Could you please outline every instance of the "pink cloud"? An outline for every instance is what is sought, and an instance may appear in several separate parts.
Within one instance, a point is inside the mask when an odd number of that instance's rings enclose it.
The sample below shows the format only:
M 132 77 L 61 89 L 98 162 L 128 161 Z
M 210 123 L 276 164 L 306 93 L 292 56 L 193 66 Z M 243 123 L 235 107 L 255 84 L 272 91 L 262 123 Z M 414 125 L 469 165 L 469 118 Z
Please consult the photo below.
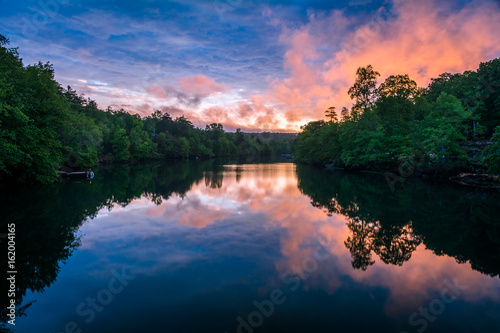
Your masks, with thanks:
M 481 62 L 500 56 L 500 18 L 498 5 L 491 1 L 484 1 L 480 3 L 470 3 L 460 10 L 443 16 L 443 11 L 450 11 L 446 3 L 430 0 L 425 1 L 395 1 L 395 13 L 383 8 L 369 21 L 352 32 L 345 31 L 347 27 L 355 22 L 347 18 L 340 11 L 335 11 L 328 15 L 310 16 L 310 23 L 293 31 L 285 30 L 280 40 L 291 47 L 286 53 L 284 67 L 290 75 L 286 78 L 272 81 L 266 99 L 282 105 L 288 123 L 295 123 L 296 127 L 308 120 L 324 118 L 324 110 L 331 106 L 336 106 L 339 111 L 342 106 L 350 106 L 350 100 L 346 92 L 354 81 L 356 68 L 370 64 L 381 73 L 381 81 L 390 75 L 399 74 L 408 74 L 422 86 L 426 86 L 432 78 L 444 72 L 462 72 L 466 70 L 475 70 Z M 331 49 L 331 53 L 322 51 Z
M 348 88 L 354 83 L 356 68 L 370 64 L 382 74 L 379 83 L 390 75 L 407 74 L 421 86 L 426 86 L 432 78 L 444 72 L 460 72 L 477 69 L 480 63 L 500 56 L 500 18 L 498 5 L 492 0 L 470 2 L 460 9 L 452 9 L 451 1 L 423 0 L 394 0 L 393 9 L 384 6 L 367 21 L 360 23 L 358 17 L 348 17 L 342 11 L 317 12 L 309 16 L 309 23 L 291 30 L 277 19 L 271 24 L 284 27 L 279 41 L 287 47 L 283 62 L 286 78 L 263 78 L 268 84 L 262 93 L 238 98 L 217 106 L 205 106 L 201 100 L 213 94 L 229 92 L 226 85 L 204 75 L 180 78 L 177 86 L 149 86 L 146 90 L 153 99 L 169 100 L 172 107 L 185 111 L 186 117 L 201 127 L 213 122 L 221 122 L 226 129 L 298 131 L 300 126 L 311 120 L 324 119 L 324 110 L 333 105 L 340 111 L 343 106 L 350 107 L 351 101 L 347 93 Z M 266 7 L 263 13 L 266 17 L 274 17 L 270 9 Z M 158 102 L 147 100 L 153 112 Z
M 225 92 L 226 88 L 225 84 L 221 84 L 212 79 L 200 74 L 195 76 L 182 78 L 179 81 L 182 92 L 193 95 L 205 97 L 218 92 Z
M 162 103 L 169 101 L 173 103 L 172 107 L 178 107 L 181 105 L 188 106 L 192 108 L 199 106 L 203 99 L 208 97 L 212 94 L 226 92 L 226 84 L 216 83 L 218 82 L 203 75 L 199 75 L 191 77 L 180 78 L 177 86 L 169 84 L 167 85 L 150 85 L 145 88 L 148 97 L 151 98 L 162 100 Z
M 163 99 L 167 98 L 167 95 L 162 87 L 157 85 L 153 85 L 146 87 L 146 91 L 150 94 L 158 98 Z

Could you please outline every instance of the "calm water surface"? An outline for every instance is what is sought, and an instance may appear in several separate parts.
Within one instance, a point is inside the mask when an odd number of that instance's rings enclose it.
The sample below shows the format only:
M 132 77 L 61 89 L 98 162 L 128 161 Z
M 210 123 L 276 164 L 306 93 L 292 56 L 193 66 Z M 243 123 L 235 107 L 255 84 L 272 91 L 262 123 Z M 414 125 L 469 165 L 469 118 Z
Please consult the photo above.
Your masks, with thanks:
M 4 231 L 7 223 L 16 223 L 18 286 L 17 301 L 25 315 L 17 318 L 13 332 L 330 332 L 500 332 L 500 197 L 497 192 L 407 181 L 392 193 L 383 176 L 349 174 L 286 163 L 234 165 L 219 165 L 211 161 L 168 165 L 124 166 L 98 170 L 93 181 L 65 182 L 49 186 L 2 191 L 1 222 Z

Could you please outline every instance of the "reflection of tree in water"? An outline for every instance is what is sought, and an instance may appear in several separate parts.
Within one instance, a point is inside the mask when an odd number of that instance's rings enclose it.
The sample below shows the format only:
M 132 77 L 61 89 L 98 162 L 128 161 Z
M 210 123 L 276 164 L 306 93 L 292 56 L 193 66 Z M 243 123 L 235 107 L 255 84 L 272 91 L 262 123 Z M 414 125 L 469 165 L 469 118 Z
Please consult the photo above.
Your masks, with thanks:
M 430 198 L 429 203 L 420 211 L 415 214 L 414 227 L 415 231 L 421 234 L 424 242 L 428 248 L 438 255 L 448 255 L 454 257 L 458 263 L 470 263 L 472 268 L 490 276 L 498 276 L 500 272 L 500 221 L 498 217 L 500 212 L 500 194 L 496 192 L 486 192 L 479 189 L 473 189 L 466 192 L 455 188 L 451 191 L 446 191 L 442 189 L 431 191 L 425 191 L 420 195 Z
M 384 263 L 402 266 L 404 262 L 408 261 L 413 253 L 421 242 L 418 236 L 414 234 L 410 224 L 402 226 L 389 226 L 385 228 L 381 227 L 380 222 L 368 222 L 363 219 L 352 219 L 346 224 L 352 234 L 344 243 L 351 253 L 353 268 L 365 270 L 376 261 L 372 261 L 372 251 L 375 252 Z
M 221 172 L 205 172 L 204 176 L 205 180 L 205 185 L 213 189 L 218 189 L 222 187 L 223 181 L 223 173 Z
M 411 223 L 403 226 L 391 226 L 384 228 L 379 228 L 374 240 L 373 245 L 374 252 L 377 254 L 384 263 L 402 266 L 404 262 L 408 261 L 413 253 L 421 242 L 420 236 L 414 234 Z
M 79 239 L 74 235 L 81 222 L 81 218 L 87 214 L 81 210 L 71 215 L 68 207 L 71 203 L 66 200 L 67 196 L 56 190 L 56 186 L 52 186 L 40 187 L 36 189 L 10 189 L 6 199 L 2 193 L 1 219 L 0 224 L 3 230 L 7 230 L 7 224 L 15 223 L 16 231 L 16 265 L 16 293 L 17 317 L 24 315 L 31 303 L 23 304 L 23 299 L 27 290 L 42 292 L 55 281 L 60 269 L 60 262 L 65 262 L 79 244 Z M 1 321 L 5 323 L 8 319 L 6 306 L 10 299 L 2 297 L 2 309 L 0 313 Z M 1 267 L 7 267 L 7 257 L 2 256 L 0 263 Z M 7 250 L 7 241 L 2 241 L 1 247 Z
M 458 263 L 470 263 L 472 268 L 490 276 L 498 276 L 500 272 L 500 206 L 500 194 L 496 192 L 486 192 L 480 189 L 466 188 L 443 184 L 436 185 L 409 179 L 398 187 L 397 191 L 391 192 L 383 176 L 345 173 L 341 171 L 329 171 L 307 166 L 297 165 L 298 185 L 300 190 L 311 198 L 312 205 L 330 214 L 339 214 L 348 218 L 347 226 L 351 234 L 345 242 L 346 247 L 351 251 L 354 268 L 367 269 L 373 262 L 370 251 L 375 252 L 385 264 L 402 265 L 410 259 L 417 246 L 422 242 L 437 255 L 447 255 L 455 258 Z
M 351 253 L 352 259 L 352 268 L 366 270 L 371 265 L 373 265 L 375 261 L 372 260 L 372 246 L 374 231 L 373 223 L 369 224 L 362 220 L 355 220 L 353 219 L 346 224 L 352 233 L 352 237 L 348 237 L 344 243 Z
M 183 198 L 193 185 L 202 180 L 205 171 L 213 169 L 213 161 L 204 162 L 130 166 L 126 165 L 98 169 L 92 183 L 85 181 L 64 181 L 58 184 L 32 187 L 19 187 L 0 190 L 0 230 L 7 230 L 7 224 L 16 223 L 16 288 L 16 302 L 18 316 L 28 309 L 30 304 L 23 304 L 23 300 L 28 290 L 35 292 L 42 292 L 56 281 L 61 266 L 79 245 L 81 241 L 75 235 L 83 222 L 96 216 L 101 209 L 106 208 L 110 210 L 116 205 L 127 206 L 131 201 L 144 197 L 157 204 L 169 199 L 174 193 Z M 9 301 L 5 293 L 2 299 L 0 317 L 0 331 L 8 329 L 4 325 L 8 320 L 6 308 Z M 7 267 L 7 256 L 1 256 L 0 263 L 1 267 Z M 2 238 L 0 246 L 7 251 L 7 240 Z M 222 176 L 220 172 L 218 182 L 222 182 Z M 5 278 L 2 285 L 6 285 Z
M 242 175 L 242 170 L 241 166 L 237 166 L 235 170 L 236 174 L 236 182 L 239 183 L 241 179 Z

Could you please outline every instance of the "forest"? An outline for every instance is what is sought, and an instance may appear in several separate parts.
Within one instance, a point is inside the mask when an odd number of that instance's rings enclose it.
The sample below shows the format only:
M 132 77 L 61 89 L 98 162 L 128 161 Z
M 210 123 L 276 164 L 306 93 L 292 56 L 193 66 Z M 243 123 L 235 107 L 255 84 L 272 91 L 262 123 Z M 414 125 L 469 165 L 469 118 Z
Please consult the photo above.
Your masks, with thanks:
M 447 176 L 461 172 L 488 173 L 500 173 L 500 58 L 480 64 L 478 70 L 455 74 L 445 73 L 436 78 L 425 88 L 418 87 L 416 82 L 407 75 L 392 75 L 379 85 L 377 80 L 380 75 L 371 65 L 358 68 L 355 82 L 348 92 L 353 104 L 351 109 L 342 108 L 339 119 L 335 106 L 325 111 L 326 119 L 310 122 L 302 127 L 294 146 L 296 158 L 300 163 L 326 165 L 348 169 L 377 171 L 398 170 L 400 175 L 391 172 L 393 182 L 412 175 Z
M 356 170 L 399 171 L 399 176 L 392 173 L 393 181 L 415 174 L 449 175 L 461 172 L 488 173 L 500 173 L 500 58 L 480 64 L 478 70 L 455 74 L 445 73 L 436 78 L 425 88 L 418 87 L 416 82 L 407 75 L 392 75 L 378 85 L 379 73 L 370 65 L 358 68 L 355 82 L 348 92 L 353 104 L 350 109 L 344 107 L 339 113 L 334 106 L 325 111 L 326 120 L 314 121 L 302 126 L 300 134 L 272 133 L 260 133 L 226 132 L 220 123 L 213 123 L 198 129 L 184 116 L 174 118 L 159 109 L 146 117 L 130 114 L 124 110 L 100 109 L 95 101 L 79 94 L 69 86 L 64 88 L 56 80 L 53 66 L 48 62 L 25 66 L 16 48 L 9 47 L 9 40 L 0 34 L 0 160 L 0 180 L 19 183 L 51 183 L 58 179 L 57 171 L 75 171 L 101 164 L 132 161 L 223 158 L 240 162 L 251 162 L 282 154 L 294 154 L 296 161 L 307 164 L 326 165 Z
M 234 133 L 225 132 L 221 123 L 211 123 L 203 129 L 197 128 L 184 116 L 173 118 L 167 113 L 158 110 L 146 117 L 131 114 L 122 109 L 114 110 L 109 107 L 105 110 L 99 109 L 96 102 L 79 94 L 69 86 L 65 89 L 56 80 L 53 66 L 48 62 L 25 66 L 20 58 L 17 48 L 10 48 L 8 39 L 0 34 L 0 152 L 0 179 L 18 183 L 51 183 L 58 179 L 57 170 L 75 171 L 105 163 L 152 160 L 157 159 L 167 160 L 224 158 L 240 162 L 254 161 L 282 154 L 290 154 L 296 134 L 278 133 L 244 133 L 239 129 Z

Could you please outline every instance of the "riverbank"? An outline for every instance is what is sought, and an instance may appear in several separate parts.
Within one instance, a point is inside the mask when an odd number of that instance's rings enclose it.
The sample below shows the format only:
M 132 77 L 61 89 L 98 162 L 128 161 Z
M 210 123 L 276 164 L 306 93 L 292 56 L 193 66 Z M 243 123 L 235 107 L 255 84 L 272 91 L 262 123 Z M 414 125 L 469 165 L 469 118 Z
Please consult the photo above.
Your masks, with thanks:
M 362 170 L 329 165 L 323 166 L 328 170 L 340 170 L 351 173 L 374 174 L 384 176 L 394 182 L 401 182 L 407 178 L 422 179 L 427 181 L 432 180 L 443 182 L 450 182 L 464 186 L 473 187 L 479 187 L 483 188 L 496 189 L 500 190 L 500 175 L 484 173 L 462 172 L 430 173 L 426 173 L 421 170 L 416 170 L 410 174 L 401 174 L 398 169 L 398 174 L 387 171 Z
M 489 188 L 500 189 L 500 175 L 486 174 L 462 173 L 456 176 L 448 178 L 451 181 L 461 185 L 468 186 L 480 187 Z

